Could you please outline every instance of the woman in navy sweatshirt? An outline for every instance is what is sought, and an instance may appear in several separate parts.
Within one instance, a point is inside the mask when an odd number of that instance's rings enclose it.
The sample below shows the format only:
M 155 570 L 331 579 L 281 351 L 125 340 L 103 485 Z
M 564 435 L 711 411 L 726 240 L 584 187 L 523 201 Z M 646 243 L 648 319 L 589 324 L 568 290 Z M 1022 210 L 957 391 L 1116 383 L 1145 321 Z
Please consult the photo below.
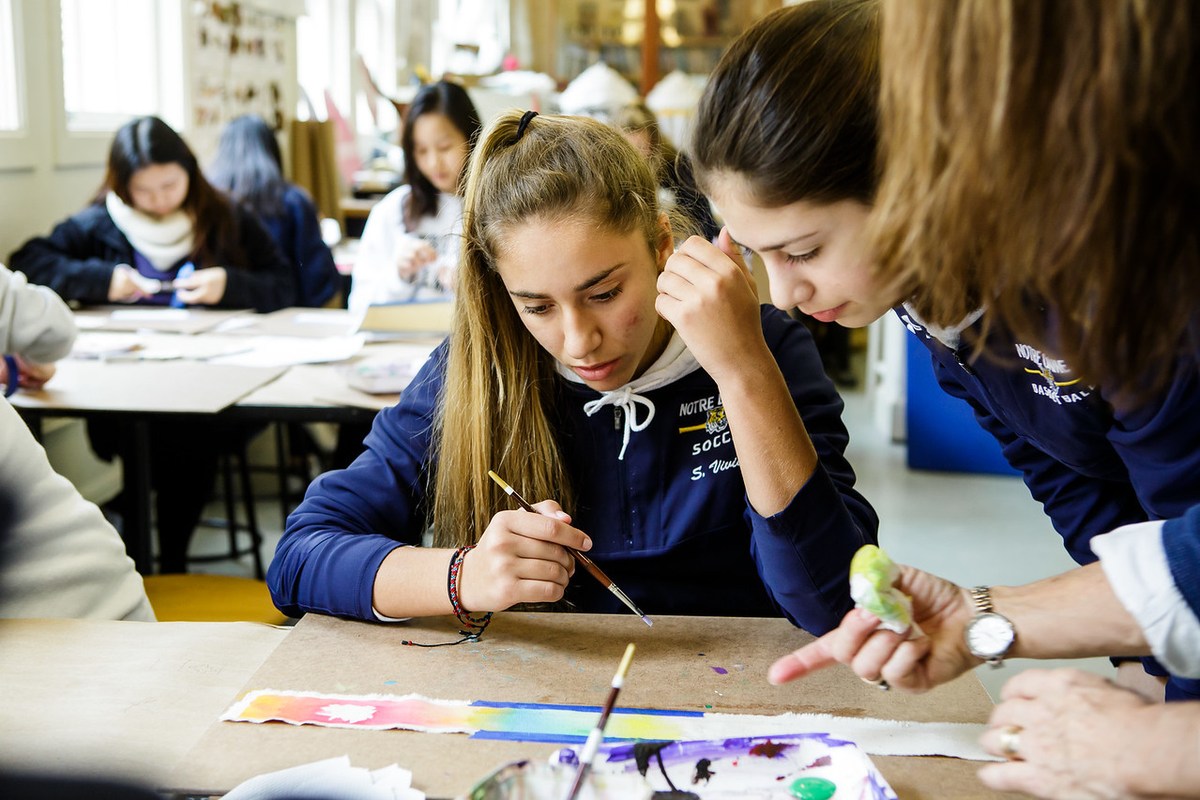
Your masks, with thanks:
M 892 310 L 930 351 L 941 388 L 968 403 L 1048 514 L 1071 556 L 1081 564 L 1095 561 L 1091 538 L 1128 524 L 1180 516 L 1200 499 L 1200 369 L 1191 354 L 1180 356 L 1159 389 L 1132 399 L 1127 386 L 1098 384 L 1077 371 L 1053 340 L 1058 307 L 1029 296 L 1029 313 L 1042 322 L 1041 335 L 1016 335 L 981 301 L 995 294 L 979 294 L 947 325 L 924 322 L 931 295 L 959 297 L 980 256 L 967 256 L 957 275 L 934 283 L 927 262 L 939 252 L 937 245 L 900 267 L 894 255 L 906 242 L 905 212 L 888 207 L 901 233 L 881 253 L 890 268 L 882 272 L 869 246 L 867 221 L 875 206 L 878 180 L 879 7 L 876 2 L 815 0 L 765 17 L 731 45 L 710 80 L 699 107 L 692 151 L 699 181 L 722 214 L 734 239 L 760 253 L 768 270 L 773 302 L 781 308 L 795 308 L 821 321 L 861 328 Z M 978 239 L 962 234 L 972 247 L 1018 237 L 1015 233 Z M 929 222 L 931 230 L 951 219 L 954 201 L 945 201 L 942 216 Z M 1174 681 L 1171 693 L 1200 692 L 1200 684 Z M 910 209 L 924 209 L 927 195 L 908 197 Z M 1015 295 L 1030 282 L 1018 280 Z
M 783 615 L 812 632 L 828 630 L 848 609 L 847 564 L 860 545 L 875 541 L 877 518 L 853 487 L 854 475 L 843 454 L 848 436 L 840 418 L 842 405 L 807 331 L 778 311 L 760 307 L 752 277 L 740 261 L 706 259 L 707 241 L 693 236 L 674 255 L 671 226 L 657 206 L 656 182 L 647 165 L 618 132 L 596 121 L 534 115 L 504 114 L 485 132 L 472 158 L 465 196 L 463 253 L 452 333 L 422 369 L 396 406 L 379 413 L 362 456 L 348 468 L 319 477 L 290 519 L 267 576 L 276 604 L 289 615 L 312 611 L 371 620 L 454 613 L 469 619 L 524 603 L 566 602 L 582 612 L 623 612 L 612 595 L 574 564 L 567 546 L 586 552 L 647 614 Z M 521 511 L 487 477 L 493 469 L 536 504 L 540 515 Z M 434 547 L 418 547 L 430 523 Z

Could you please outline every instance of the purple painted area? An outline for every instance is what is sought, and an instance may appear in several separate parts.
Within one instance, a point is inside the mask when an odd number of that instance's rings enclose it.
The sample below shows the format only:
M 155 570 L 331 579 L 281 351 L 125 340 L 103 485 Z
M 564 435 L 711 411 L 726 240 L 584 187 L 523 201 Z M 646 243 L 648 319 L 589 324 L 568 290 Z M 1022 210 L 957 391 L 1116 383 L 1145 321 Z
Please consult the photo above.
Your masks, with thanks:
M 716 674 L 723 675 L 728 674 L 728 672 L 725 668 L 718 666 L 711 666 L 711 668 Z
M 806 740 L 819 741 L 830 747 L 839 747 L 853 744 L 824 733 L 809 733 L 763 737 L 747 737 L 722 740 L 680 741 L 663 748 L 660 752 L 664 761 L 667 765 L 683 762 L 694 762 L 700 758 L 716 759 L 748 754 L 751 748 L 767 741 L 777 744 L 797 744 Z M 635 743 L 602 747 L 607 762 L 635 762 Z

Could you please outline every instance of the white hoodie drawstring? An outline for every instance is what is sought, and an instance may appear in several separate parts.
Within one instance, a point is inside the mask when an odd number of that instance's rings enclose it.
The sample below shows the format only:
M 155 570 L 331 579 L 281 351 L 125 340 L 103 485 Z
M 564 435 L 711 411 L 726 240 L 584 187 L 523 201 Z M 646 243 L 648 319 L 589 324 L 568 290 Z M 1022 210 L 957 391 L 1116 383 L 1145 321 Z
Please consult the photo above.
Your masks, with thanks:
M 677 332 L 673 332 L 663 352 L 640 377 L 617 389 L 600 393 L 600 397 L 585 403 L 583 409 L 588 416 L 592 416 L 602 408 L 611 405 L 622 409 L 624 418 L 622 445 L 618 460 L 623 460 L 632 432 L 642 431 L 650 425 L 656 415 L 655 403 L 641 394 L 672 383 L 700 368 L 698 363 L 690 352 Z M 576 384 L 584 384 L 583 380 L 572 370 L 556 360 L 555 369 L 564 379 Z M 637 419 L 637 407 L 639 403 L 647 411 L 644 419 Z
M 623 442 L 618 458 L 622 461 L 632 432 L 644 430 L 654 419 L 656 408 L 652 400 L 635 393 L 629 384 L 617 390 L 603 393 L 600 398 L 585 403 L 583 409 L 588 416 L 592 416 L 606 406 L 611 405 L 622 409 L 624 419 Z M 639 402 L 648 410 L 645 418 L 640 421 L 636 419 L 636 409 Z

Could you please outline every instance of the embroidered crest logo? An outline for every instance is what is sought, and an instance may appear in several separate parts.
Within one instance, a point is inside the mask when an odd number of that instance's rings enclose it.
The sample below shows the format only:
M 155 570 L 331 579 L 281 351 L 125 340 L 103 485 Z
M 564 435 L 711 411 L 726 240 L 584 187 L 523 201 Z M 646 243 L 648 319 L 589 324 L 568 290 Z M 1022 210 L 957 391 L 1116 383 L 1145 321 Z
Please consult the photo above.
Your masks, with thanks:
M 691 432 L 700 431 L 704 431 L 709 434 L 719 433 L 727 430 L 728 426 L 727 418 L 723 406 L 719 406 L 709 411 L 704 423 L 682 427 L 678 429 L 680 434 Z
M 1026 374 L 1039 376 L 1042 381 L 1029 384 L 1034 394 L 1045 397 L 1056 404 L 1071 403 L 1077 402 L 1091 394 L 1087 387 L 1079 386 L 1082 378 L 1074 377 L 1066 363 L 1061 360 L 1050 357 L 1038 349 L 1025 344 L 1016 344 L 1016 351 L 1019 357 L 1029 363 L 1022 368 Z M 1066 387 L 1074 387 L 1063 392 Z

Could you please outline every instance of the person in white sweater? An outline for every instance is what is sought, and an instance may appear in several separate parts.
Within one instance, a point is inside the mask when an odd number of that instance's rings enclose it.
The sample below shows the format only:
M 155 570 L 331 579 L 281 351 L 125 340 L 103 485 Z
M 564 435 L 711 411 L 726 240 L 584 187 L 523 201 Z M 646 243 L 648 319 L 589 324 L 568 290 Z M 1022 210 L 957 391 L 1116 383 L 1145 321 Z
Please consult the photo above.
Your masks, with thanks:
M 453 293 L 462 229 L 461 181 L 471 149 L 480 129 L 480 118 L 466 91 L 457 84 L 441 81 L 422 88 L 415 96 L 405 120 L 402 138 L 407 183 L 388 194 L 371 209 L 356 255 L 348 304 L 351 311 L 364 311 L 368 305 L 446 299 Z
M 7 401 L 0 405 L 0 618 L 80 618 L 155 621 L 142 579 L 127 554 L 120 536 L 95 505 L 84 499 L 69 481 L 53 471 L 46 454 L 21 418 Z M 70 352 L 76 333 L 73 317 L 65 303 L 50 288 L 28 285 L 25 276 L 0 265 L 0 352 L 15 354 L 19 359 L 19 378 L 5 373 L 5 381 L 19 380 L 22 385 L 39 385 L 53 374 L 53 362 Z

